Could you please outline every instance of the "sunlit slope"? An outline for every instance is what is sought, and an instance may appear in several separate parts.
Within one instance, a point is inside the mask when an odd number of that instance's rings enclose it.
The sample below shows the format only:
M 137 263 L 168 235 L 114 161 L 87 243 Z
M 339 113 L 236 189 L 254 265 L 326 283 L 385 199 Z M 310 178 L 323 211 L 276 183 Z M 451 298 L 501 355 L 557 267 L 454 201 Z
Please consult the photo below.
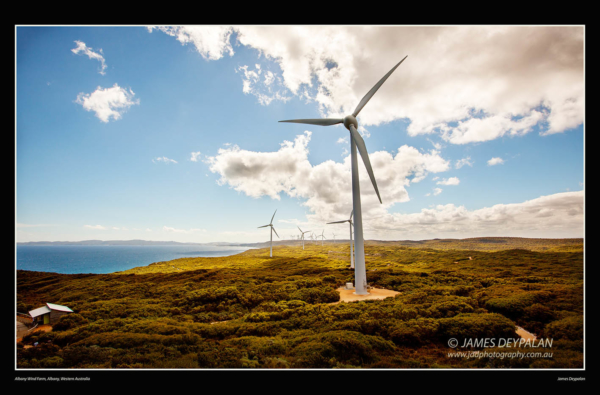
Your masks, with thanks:
M 411 246 L 400 246 L 401 242 L 390 242 L 368 241 L 365 247 L 365 258 L 368 271 L 396 268 L 412 271 L 417 270 L 438 270 L 474 272 L 483 275 L 490 275 L 506 270 L 507 266 L 523 266 L 521 271 L 523 275 L 550 276 L 563 269 L 550 265 L 543 265 L 548 259 L 562 261 L 576 258 L 581 255 L 583 248 L 582 239 L 533 239 L 511 238 L 482 238 L 458 240 L 430 240 Z M 204 258 L 183 258 L 131 269 L 117 274 L 170 273 L 201 269 L 247 269 L 270 268 L 287 269 L 313 267 L 336 269 L 348 268 L 350 260 L 350 249 L 347 243 L 326 243 L 322 246 L 318 244 L 307 243 L 304 250 L 299 246 L 278 245 L 273 247 L 273 258 L 269 258 L 269 248 L 249 250 L 233 256 Z M 527 256 L 527 265 L 523 265 L 522 256 Z M 573 253 L 565 255 L 561 253 Z
M 349 269 L 349 246 L 341 243 L 317 245 L 275 247 L 271 259 L 267 248 L 252 250 L 231 257 L 181 259 L 158 263 L 114 274 L 62 274 L 17 270 L 17 311 L 25 312 L 49 302 L 68 306 L 76 312 L 67 316 L 51 332 L 26 336 L 17 348 L 17 367 L 24 368 L 331 368 L 339 367 L 390 368 L 581 368 L 583 364 L 583 253 L 575 243 L 550 240 L 547 250 L 508 249 L 493 251 L 407 247 L 375 242 L 366 245 L 367 278 L 370 285 L 399 292 L 397 296 L 381 300 L 333 304 L 339 300 L 338 288 L 353 279 L 353 271 Z M 516 338 L 515 324 L 541 337 L 554 339 L 552 359 L 448 358 L 448 339 Z M 37 342 L 43 346 L 27 348 Z

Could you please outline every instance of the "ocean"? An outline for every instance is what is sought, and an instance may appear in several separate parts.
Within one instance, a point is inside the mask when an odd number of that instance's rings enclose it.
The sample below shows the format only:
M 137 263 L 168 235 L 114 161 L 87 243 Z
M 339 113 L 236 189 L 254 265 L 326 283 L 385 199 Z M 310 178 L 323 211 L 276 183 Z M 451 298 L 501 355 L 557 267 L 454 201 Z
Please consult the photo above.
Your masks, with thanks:
M 104 274 L 127 270 L 135 267 L 146 266 L 152 263 L 188 257 L 216 257 L 233 255 L 250 249 L 249 247 L 233 246 L 175 245 L 171 246 L 74 246 L 70 245 L 58 246 L 43 246 L 17 245 L 17 269 L 24 270 L 73 274 L 87 273 Z

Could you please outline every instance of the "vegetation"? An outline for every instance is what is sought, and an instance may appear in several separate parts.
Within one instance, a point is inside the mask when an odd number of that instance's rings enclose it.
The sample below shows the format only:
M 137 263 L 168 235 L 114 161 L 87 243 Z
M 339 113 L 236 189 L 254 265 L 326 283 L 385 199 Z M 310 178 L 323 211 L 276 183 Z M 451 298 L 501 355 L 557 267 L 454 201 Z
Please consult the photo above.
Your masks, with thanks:
M 410 246 L 397 242 L 366 242 L 366 255 L 369 285 L 401 292 L 396 297 L 379 300 L 333 304 L 339 301 L 338 287 L 353 280 L 353 271 L 348 269 L 349 249 L 348 244 L 307 245 L 305 250 L 297 246 L 276 246 L 270 259 L 268 249 L 251 250 L 231 257 L 207 258 L 184 258 L 110 274 L 61 274 L 17 270 L 17 311 L 26 311 L 48 302 L 67 305 L 76 312 L 62 317 L 50 333 L 35 332 L 26 336 L 16 349 L 18 368 L 356 368 L 507 367 L 562 368 L 583 366 L 583 243 L 581 239 L 555 240 L 499 238 L 457 240 L 433 240 Z M 455 338 L 461 344 L 469 338 L 517 338 L 515 324 L 543 338 L 553 338 L 552 358 L 495 359 L 491 358 L 449 358 L 448 339 Z

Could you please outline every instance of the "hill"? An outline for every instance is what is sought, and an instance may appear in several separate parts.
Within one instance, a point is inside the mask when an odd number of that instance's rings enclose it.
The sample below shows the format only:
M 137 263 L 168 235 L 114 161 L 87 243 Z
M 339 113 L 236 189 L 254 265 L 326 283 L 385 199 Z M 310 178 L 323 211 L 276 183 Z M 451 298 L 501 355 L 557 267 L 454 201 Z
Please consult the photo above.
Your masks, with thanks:
M 234 256 L 214 258 L 184 258 L 112 274 L 94 275 L 17 271 L 17 311 L 26 311 L 47 302 L 70 306 L 76 313 L 61 319 L 52 332 L 33 334 L 26 337 L 17 349 L 17 366 L 24 368 L 348 368 L 466 368 L 570 368 L 583 367 L 583 241 L 498 238 L 475 239 L 426 241 L 426 245 L 404 246 L 396 242 L 368 242 L 365 249 L 369 285 L 398 291 L 402 294 L 384 300 L 334 304 L 340 298 L 336 288 L 353 279 L 353 271 L 348 269 L 349 247 L 342 243 L 319 245 L 307 244 L 305 250 L 297 246 L 276 246 L 270 259 L 268 249 L 251 250 Z M 516 338 L 516 324 L 552 342 L 551 357 L 501 358 L 485 357 L 471 358 L 450 356 L 449 339 L 457 339 L 460 345 L 469 339 L 486 338 L 499 339 Z M 493 347 L 484 351 L 508 352 L 516 349 Z M 460 350 L 483 351 L 483 347 L 471 346 Z M 24 348 L 36 341 L 41 342 L 42 347 Z M 479 249 L 441 248 L 452 245 Z M 487 250 L 491 245 L 503 249 Z

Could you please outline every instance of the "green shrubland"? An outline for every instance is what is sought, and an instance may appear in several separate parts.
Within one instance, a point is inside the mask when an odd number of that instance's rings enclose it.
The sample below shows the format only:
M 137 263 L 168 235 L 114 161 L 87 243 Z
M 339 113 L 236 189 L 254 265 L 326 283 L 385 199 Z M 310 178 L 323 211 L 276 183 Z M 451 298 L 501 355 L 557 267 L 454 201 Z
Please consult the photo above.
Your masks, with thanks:
M 305 250 L 297 246 L 276 246 L 270 259 L 268 249 L 251 250 L 231 257 L 209 258 L 184 258 L 110 274 L 63 274 L 17 270 L 17 309 L 30 309 L 48 302 L 70 306 L 76 313 L 63 316 L 50 332 L 34 332 L 25 337 L 17 348 L 17 367 L 24 368 L 380 368 L 495 367 L 563 368 L 583 366 L 583 248 L 581 239 L 555 240 L 498 238 L 415 242 L 368 242 L 366 246 L 367 276 L 370 285 L 400 292 L 397 296 L 381 300 L 336 304 L 340 297 L 336 289 L 353 279 L 353 271 L 348 269 L 348 246 L 343 244 L 307 245 Z M 448 358 L 448 339 L 454 338 L 461 342 L 470 338 L 515 338 L 515 324 L 541 337 L 553 338 L 553 358 L 510 360 Z

